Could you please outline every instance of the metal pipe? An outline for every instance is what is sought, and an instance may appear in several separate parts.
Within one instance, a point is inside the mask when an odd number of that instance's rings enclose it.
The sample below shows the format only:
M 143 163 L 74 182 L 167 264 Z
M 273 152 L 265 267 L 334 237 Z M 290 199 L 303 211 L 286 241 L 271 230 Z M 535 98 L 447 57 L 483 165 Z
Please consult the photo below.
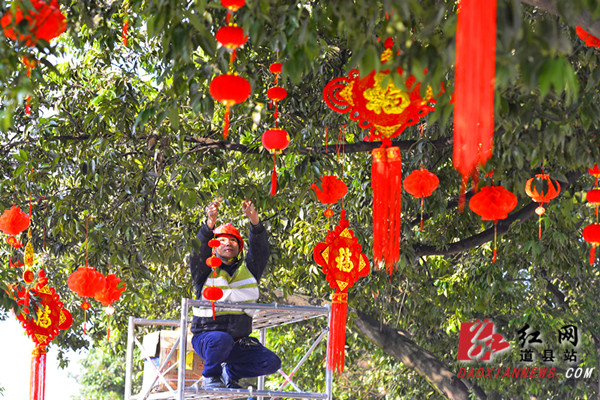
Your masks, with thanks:
M 130 316 L 128 322 L 127 352 L 126 357 L 126 370 L 125 385 L 124 400 L 129 400 L 131 396 L 132 386 L 133 355 L 134 343 L 133 339 L 134 335 L 134 318 Z
M 179 369 L 178 372 L 178 400 L 184 400 L 185 385 L 186 365 L 186 356 L 187 334 L 187 321 L 189 309 L 188 303 L 188 299 L 184 297 L 181 301 L 180 339 Z
M 308 358 L 312 353 L 316 347 L 323 339 L 325 335 L 328 331 L 328 329 L 323 329 L 321 333 L 313 344 L 308 350 L 301 360 L 298 363 L 289 375 L 290 382 L 291 384 L 291 379 L 298 370 Z M 288 381 L 288 379 L 283 383 L 278 390 L 282 391 L 285 386 L 287 385 Z

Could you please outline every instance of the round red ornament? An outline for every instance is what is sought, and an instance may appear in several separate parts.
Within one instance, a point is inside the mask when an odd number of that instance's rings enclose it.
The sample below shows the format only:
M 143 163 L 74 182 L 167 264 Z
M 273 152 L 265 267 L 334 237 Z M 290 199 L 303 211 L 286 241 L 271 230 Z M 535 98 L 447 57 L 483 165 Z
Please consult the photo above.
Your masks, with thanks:
M 286 130 L 280 129 L 268 129 L 263 133 L 262 138 L 262 143 L 265 148 L 272 154 L 281 154 L 283 150 L 287 148 L 290 142 L 290 138 Z
M 538 226 L 539 224 L 538 232 L 538 236 L 541 240 L 541 217 L 545 212 L 543 205 L 558 196 L 560 192 L 560 185 L 558 181 L 552 181 L 547 173 L 537 174 L 537 175 L 526 182 L 525 189 L 526 194 L 539 204 L 535 211 L 539 218 Z
M 248 37 L 242 28 L 236 25 L 230 23 L 230 25 L 221 27 L 217 32 L 215 36 L 217 41 L 223 46 L 229 49 L 234 50 L 244 45 L 248 39 Z
M 273 101 L 280 101 L 286 98 L 287 96 L 287 90 L 284 88 L 279 86 L 275 86 L 267 90 L 267 97 Z
M 282 63 L 272 63 L 269 68 L 269 69 L 272 73 L 277 75 L 282 73 Z
M 213 98 L 226 106 L 226 110 L 224 118 L 224 124 L 223 137 L 227 139 L 230 119 L 230 107 L 243 102 L 250 96 L 251 88 L 249 81 L 242 77 L 234 73 L 228 73 L 215 77 L 210 84 L 209 91 Z
M 6 36 L 13 40 L 17 40 L 17 33 L 15 27 L 22 24 L 25 19 L 25 29 L 30 34 L 18 34 L 18 40 L 23 42 L 28 46 L 35 46 L 39 39 L 49 42 L 54 38 L 63 33 L 66 29 L 66 19 L 60 10 L 60 6 L 57 0 L 50 0 L 49 2 L 41 0 L 30 0 L 34 10 L 29 11 L 25 16 L 22 9 L 17 4 L 15 14 L 10 10 L 0 19 L 0 23 Z
M 318 200 L 323 204 L 334 204 L 347 194 L 347 185 L 335 175 L 324 175 L 320 177 L 321 182 L 320 187 L 315 183 L 311 184 L 311 189 L 314 190 Z M 324 212 L 325 217 L 329 217 L 333 216 L 333 211 L 328 207 Z
M 124 291 L 126 290 L 126 284 L 119 278 L 114 274 L 108 274 L 105 279 L 106 279 L 106 283 L 104 289 L 98 292 L 93 297 L 98 301 L 104 306 L 108 306 L 119 299 Z
M 420 230 L 423 231 L 423 199 L 430 196 L 435 191 L 439 184 L 439 178 L 431 172 L 421 167 L 421 169 L 414 171 L 405 178 L 403 182 L 404 189 L 410 194 L 417 198 L 421 199 L 420 206 L 421 212 Z
M 106 285 L 106 279 L 103 274 L 97 271 L 92 267 L 80 267 L 70 275 L 67 281 L 68 287 L 75 292 L 81 297 L 93 297 L 104 289 Z
M 219 267 L 222 263 L 222 260 L 219 258 L 215 256 L 210 256 L 212 257 L 208 257 L 206 261 L 207 266 L 212 267 L 210 268 L 215 268 Z
M 30 219 L 29 215 L 25 214 L 19 207 L 13 205 L 10 209 L 4 211 L 0 218 L 0 231 L 8 235 L 14 236 L 18 235 L 29 227 L 30 223 Z
M 203 295 L 205 299 L 210 301 L 213 302 L 217 301 L 222 298 L 223 294 L 223 290 L 220 288 L 216 286 L 207 286 L 203 291 Z
M 221 4 L 230 11 L 235 12 L 245 5 L 245 0 L 221 0 Z
M 497 233 L 496 226 L 498 220 L 507 218 L 509 213 L 516 207 L 518 201 L 515 195 L 501 186 L 490 186 L 481 188 L 479 192 L 472 197 L 469 203 L 469 207 L 472 211 L 480 216 L 483 221 L 487 220 L 494 221 L 494 240 L 493 263 L 496 260 L 497 248 L 496 244 L 497 240 Z

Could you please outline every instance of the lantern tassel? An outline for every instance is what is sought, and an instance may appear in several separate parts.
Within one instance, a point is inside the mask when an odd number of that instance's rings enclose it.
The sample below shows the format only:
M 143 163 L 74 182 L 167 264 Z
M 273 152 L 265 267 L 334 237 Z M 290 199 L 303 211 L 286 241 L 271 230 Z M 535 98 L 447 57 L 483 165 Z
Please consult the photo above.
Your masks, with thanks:
M 277 180 L 276 161 L 276 156 L 274 153 L 274 161 L 272 173 L 271 182 L 271 186 L 270 195 L 275 195 L 277 191 Z
M 386 267 L 391 280 L 393 270 L 393 266 L 399 259 L 401 235 L 401 199 L 402 177 L 401 156 L 399 147 L 392 147 L 387 148 L 388 176 L 388 181 L 387 183 L 390 187 L 388 204 L 389 222 L 389 228 L 388 235 L 390 235 L 390 242 L 387 247 L 388 251 L 386 258 Z
M 227 139 L 228 135 L 229 128 L 230 122 L 230 107 L 228 104 L 226 107 L 226 111 L 224 117 L 223 136 L 224 139 Z
M 596 244 L 593 244 L 590 253 L 590 265 L 593 265 L 595 260 L 595 254 Z
M 420 217 L 421 217 L 420 224 L 420 230 L 422 233 L 423 229 L 423 206 L 424 198 L 421 198 L 421 202 Z
M 46 348 L 42 346 L 36 346 L 32 354 L 31 368 L 30 373 L 30 400 L 44 400 L 45 396 L 45 386 L 46 364 Z
M 459 212 L 462 213 L 464 210 L 466 199 L 466 186 L 468 181 L 468 177 L 464 176 L 463 177 L 461 183 L 459 194 L 458 207 Z
M 332 295 L 332 318 L 330 328 L 328 346 L 328 367 L 338 376 L 343 370 L 344 364 L 346 333 L 347 313 L 347 293 L 343 292 L 337 292 Z
M 109 313 L 108 317 L 108 321 L 107 334 L 107 341 L 110 341 L 111 327 L 111 316 Z
M 538 224 L 538 239 L 541 240 L 542 234 L 541 216 L 542 215 L 539 215 Z
M 385 201 L 388 197 L 387 192 L 389 188 L 387 181 L 386 154 L 385 149 L 380 148 L 372 150 L 372 172 L 371 183 L 373 194 L 373 250 L 374 260 L 378 267 L 383 259 L 383 252 L 386 242 L 386 222 Z
M 212 315 L 214 321 L 216 318 L 215 302 L 213 301 L 211 301 L 212 307 Z
M 496 262 L 497 252 L 497 221 L 494 221 L 494 243 L 493 258 L 492 262 L 494 263 Z

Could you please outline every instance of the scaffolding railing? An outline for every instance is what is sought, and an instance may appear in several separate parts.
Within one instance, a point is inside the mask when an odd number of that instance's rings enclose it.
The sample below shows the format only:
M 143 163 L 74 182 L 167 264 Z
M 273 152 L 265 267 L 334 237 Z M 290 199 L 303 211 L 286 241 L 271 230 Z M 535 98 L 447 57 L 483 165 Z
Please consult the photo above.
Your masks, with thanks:
M 190 385 L 186 385 L 186 369 L 187 339 L 191 307 L 212 308 L 212 302 L 183 298 L 181 302 L 181 316 L 179 321 L 175 320 L 147 319 L 130 317 L 128 328 L 125 391 L 124 400 L 152 400 L 249 399 L 261 400 L 267 398 L 294 399 L 315 399 L 332 400 L 332 372 L 328 367 L 328 359 L 325 363 L 325 392 L 321 393 L 316 392 L 302 391 L 293 380 L 297 372 L 327 335 L 330 322 L 330 307 L 282 305 L 278 304 L 243 303 L 214 302 L 215 310 L 243 311 L 253 314 L 253 330 L 259 330 L 259 341 L 265 344 L 267 329 L 320 317 L 327 317 L 327 326 L 321 331 L 305 354 L 288 375 L 280 368 L 279 373 L 285 378 L 284 383 L 276 390 L 265 390 L 265 376 L 259 377 L 256 389 L 250 386 L 246 389 L 207 389 L 202 387 L 202 377 Z M 136 326 L 179 327 L 179 335 L 165 359 L 159 365 L 155 365 L 150 358 L 147 351 L 136 336 Z M 148 368 L 152 368 L 154 373 L 153 383 L 144 385 L 140 394 L 132 394 L 133 381 L 134 353 L 135 345 L 139 348 Z M 177 387 L 172 387 L 165 376 L 172 368 L 177 368 Z M 179 350 L 178 359 L 167 368 L 167 360 L 171 359 L 175 350 Z M 152 390 L 159 381 L 165 391 L 156 392 Z M 283 391 L 289 384 L 294 391 Z

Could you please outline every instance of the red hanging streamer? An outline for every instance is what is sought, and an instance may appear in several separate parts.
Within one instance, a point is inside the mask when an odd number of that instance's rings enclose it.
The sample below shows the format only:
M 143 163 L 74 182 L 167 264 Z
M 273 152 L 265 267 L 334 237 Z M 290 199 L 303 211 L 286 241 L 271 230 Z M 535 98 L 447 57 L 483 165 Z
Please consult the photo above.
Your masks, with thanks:
M 328 366 L 336 375 L 343 371 L 345 355 L 346 327 L 347 321 L 347 300 L 348 296 L 346 292 L 337 292 L 332 294 L 332 318 L 330 327 L 329 338 L 330 343 L 327 349 L 328 355 Z
M 274 161 L 272 173 L 271 182 L 271 186 L 270 195 L 275 195 L 277 191 L 277 180 L 276 161 L 276 154 L 274 154 Z
M 462 182 L 459 203 L 460 212 L 464 209 L 464 196 L 468 179 L 477 173 L 477 168 L 485 164 L 492 154 L 494 123 L 494 89 L 496 38 L 496 0 L 481 1 L 477 0 L 460 0 L 457 23 L 454 110 L 454 141 L 453 164 L 462 176 Z
M 44 400 L 45 396 L 46 359 L 46 346 L 36 346 L 32 354 L 30 374 L 30 400 Z
M 373 199 L 373 242 L 374 260 L 378 264 L 385 258 L 387 271 L 391 278 L 393 271 L 393 265 L 399 260 L 401 225 L 401 157 L 399 147 L 392 147 L 384 148 L 373 149 L 372 179 Z

